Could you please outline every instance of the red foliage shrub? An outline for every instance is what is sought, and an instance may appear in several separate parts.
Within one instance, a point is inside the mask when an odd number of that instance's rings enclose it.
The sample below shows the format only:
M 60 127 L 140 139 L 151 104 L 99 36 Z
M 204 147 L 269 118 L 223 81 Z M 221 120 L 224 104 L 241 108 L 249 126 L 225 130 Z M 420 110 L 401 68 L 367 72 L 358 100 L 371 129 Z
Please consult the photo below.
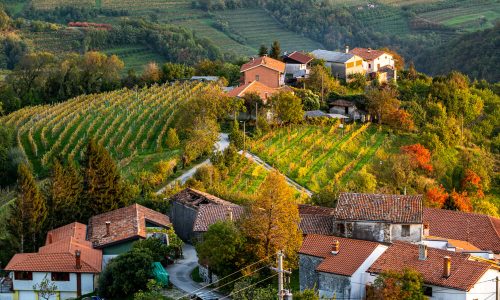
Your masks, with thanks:
M 401 147 L 401 149 L 404 153 L 410 157 L 410 161 L 415 169 L 417 167 L 430 172 L 434 169 L 430 163 L 431 161 L 431 155 L 430 151 L 420 144 L 415 144 L 411 145 Z

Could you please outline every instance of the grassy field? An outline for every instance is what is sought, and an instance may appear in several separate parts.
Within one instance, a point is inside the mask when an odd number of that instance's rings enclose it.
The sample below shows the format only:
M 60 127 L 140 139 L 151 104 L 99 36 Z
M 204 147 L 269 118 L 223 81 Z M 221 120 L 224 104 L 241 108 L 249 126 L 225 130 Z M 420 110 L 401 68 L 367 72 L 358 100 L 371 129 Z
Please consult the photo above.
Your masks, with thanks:
M 367 27 L 369 27 L 378 32 L 390 34 L 394 34 L 401 35 L 410 33 L 410 30 L 408 22 L 401 9 L 395 7 L 381 6 L 377 6 L 373 8 L 365 7 L 361 10 L 355 10 L 354 15 Z
M 56 105 L 37 106 L 24 108 L 4 117 L 0 118 L 0 126 L 9 125 L 18 129 L 18 144 L 32 163 L 36 172 L 44 174 L 54 156 L 59 156 L 77 160 L 81 159 L 84 152 L 85 144 L 89 137 L 96 137 L 110 152 L 115 159 L 122 160 L 129 158 L 129 162 L 122 162 L 123 165 L 128 165 L 124 172 L 129 173 L 132 168 L 140 168 L 152 164 L 163 157 L 170 157 L 176 153 L 160 154 L 166 151 L 166 131 L 175 125 L 174 114 L 179 104 L 209 88 L 209 85 L 198 83 L 185 83 L 172 86 L 167 85 L 141 89 L 137 91 L 124 89 L 111 92 L 92 95 L 84 95 Z
M 343 130 L 337 125 L 324 127 L 320 126 L 303 125 L 291 128 L 283 128 L 272 132 L 251 143 L 251 151 L 300 184 L 315 192 L 331 184 L 345 183 L 365 166 L 371 162 L 377 150 L 382 147 L 387 135 L 375 125 L 365 124 L 363 125 L 347 125 Z
M 144 66 L 150 62 L 155 62 L 159 65 L 165 62 L 165 59 L 160 55 L 151 50 L 144 46 L 136 45 L 138 46 L 133 45 L 131 46 L 127 46 L 112 48 L 105 49 L 103 52 L 109 55 L 117 55 L 125 64 L 124 73 L 131 69 L 135 69 L 138 73 L 142 72 Z
M 457 7 L 453 7 L 427 12 L 420 14 L 419 16 L 427 20 L 454 28 L 466 31 L 474 31 L 493 27 L 496 22 L 500 20 L 500 1 L 482 1 L 475 3 L 471 1 Z
M 258 50 L 261 44 L 269 45 L 275 40 L 279 40 L 283 51 L 300 50 L 310 51 L 315 49 L 322 48 L 321 44 L 301 35 L 292 32 L 283 28 L 283 26 L 267 14 L 264 10 L 256 8 L 250 9 L 241 9 L 230 11 L 219 12 L 218 14 L 228 21 L 230 28 L 246 39 L 246 44 Z

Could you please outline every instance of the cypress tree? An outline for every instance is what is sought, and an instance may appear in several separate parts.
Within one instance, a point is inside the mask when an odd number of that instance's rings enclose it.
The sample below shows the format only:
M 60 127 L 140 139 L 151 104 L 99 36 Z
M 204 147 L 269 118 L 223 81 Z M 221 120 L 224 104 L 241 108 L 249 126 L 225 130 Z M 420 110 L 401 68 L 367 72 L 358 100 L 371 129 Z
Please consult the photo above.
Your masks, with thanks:
M 258 56 L 259 54 L 259 58 L 260 57 L 267 55 L 268 55 L 268 48 L 263 44 L 262 44 L 259 49 Z
M 42 235 L 41 231 L 47 216 L 47 209 L 46 202 L 29 168 L 25 163 L 19 164 L 18 171 L 17 197 L 13 204 L 9 221 L 9 230 L 13 236 L 19 237 L 19 251 L 23 252 L 28 249 L 36 251 L 38 244 L 38 237 Z
M 82 218 L 85 219 L 91 216 L 116 209 L 126 204 L 127 201 L 125 200 L 119 172 L 115 163 L 108 151 L 101 145 L 97 143 L 94 139 L 90 139 L 88 143 L 85 156 L 82 163 L 83 185 L 85 196 L 85 203 L 82 212 Z
M 271 49 L 269 55 L 272 58 L 276 59 L 280 59 L 281 53 L 281 49 L 279 41 L 274 41 L 271 47 Z
M 50 229 L 76 221 L 80 215 L 80 208 L 76 205 L 82 193 L 83 189 L 81 177 L 74 163 L 70 162 L 64 166 L 61 163 L 57 158 L 53 163 L 51 172 L 51 176 L 48 187 L 49 210 L 50 212 L 48 225 Z

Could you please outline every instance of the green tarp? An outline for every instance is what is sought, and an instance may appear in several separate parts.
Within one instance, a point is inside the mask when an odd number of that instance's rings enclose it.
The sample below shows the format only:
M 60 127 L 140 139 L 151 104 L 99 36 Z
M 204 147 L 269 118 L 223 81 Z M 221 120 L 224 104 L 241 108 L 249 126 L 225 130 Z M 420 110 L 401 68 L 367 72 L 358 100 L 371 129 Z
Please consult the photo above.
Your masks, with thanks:
M 153 272 L 156 281 L 164 286 L 167 286 L 169 281 L 169 276 L 167 272 L 161 264 L 160 262 L 154 262 L 153 265 Z

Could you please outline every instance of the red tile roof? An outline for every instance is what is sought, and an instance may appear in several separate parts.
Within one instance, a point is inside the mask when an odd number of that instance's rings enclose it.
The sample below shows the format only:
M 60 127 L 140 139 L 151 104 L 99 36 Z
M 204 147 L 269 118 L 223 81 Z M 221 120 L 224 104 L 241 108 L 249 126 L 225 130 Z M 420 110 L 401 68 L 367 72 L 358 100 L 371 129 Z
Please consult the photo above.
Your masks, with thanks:
M 395 242 L 380 256 L 367 271 L 373 273 L 378 273 L 389 270 L 400 271 L 406 267 L 413 269 L 422 274 L 425 283 L 459 290 L 468 291 L 472 288 L 490 267 L 490 265 L 486 263 L 469 260 L 470 255 L 438 249 L 428 247 L 428 255 L 426 260 L 419 260 L 419 246 L 413 244 L 401 242 Z M 443 277 L 443 258 L 446 256 L 451 257 L 451 275 L 447 278 Z
M 270 96 L 279 90 L 274 88 L 268 87 L 268 86 L 257 81 L 252 81 L 252 82 L 239 86 L 233 89 L 226 94 L 230 97 L 243 97 L 245 94 L 254 92 L 259 94 L 260 98 L 264 100 L 265 100 Z
M 347 276 L 351 276 L 380 244 L 368 241 L 351 239 L 339 237 L 313 234 L 309 234 L 305 238 L 299 253 L 325 259 L 317 266 L 317 271 Z M 335 240 L 339 240 L 339 250 L 338 254 L 334 255 L 331 253 L 332 249 L 332 245 Z
M 92 244 L 84 239 L 85 235 L 83 234 L 86 230 L 86 226 L 79 223 L 72 223 L 65 226 L 49 231 L 53 236 L 52 241 L 47 236 L 47 241 L 45 246 L 39 248 L 38 253 L 30 253 L 16 254 L 7 265 L 6 270 L 13 271 L 66 272 L 79 273 L 101 273 L 102 255 L 101 250 L 91 248 Z M 75 250 L 81 250 L 81 268 L 77 269 L 76 266 Z
M 233 220 L 237 220 L 240 219 L 244 212 L 244 208 L 240 206 L 234 205 L 224 205 L 208 204 L 199 206 L 196 218 L 193 227 L 193 232 L 206 232 L 209 226 L 219 221 L 228 220 L 228 209 L 231 209 L 233 216 Z
M 313 60 L 313 58 L 305 53 L 295 51 L 285 56 L 288 58 L 298 62 L 302 64 L 306 64 Z
M 245 71 L 259 66 L 263 66 L 277 71 L 283 73 L 285 70 L 285 64 L 282 62 L 278 60 L 269 57 L 263 56 L 264 57 L 255 58 L 251 59 L 248 63 L 242 65 L 240 69 L 240 72 L 245 72 Z
M 170 220 L 166 215 L 137 204 L 132 205 L 92 217 L 89 221 L 88 234 L 88 238 L 95 247 L 101 247 L 135 238 L 147 238 L 146 225 L 146 221 L 162 227 L 167 227 L 171 226 Z M 110 221 L 110 234 L 107 236 L 106 227 L 106 221 Z
M 73 237 L 80 240 L 86 240 L 86 233 L 87 227 L 85 224 L 74 222 L 52 230 L 48 231 L 46 238 L 46 244 L 55 242 L 62 239 L 69 237 Z
M 429 224 L 429 231 L 430 235 L 470 242 L 477 247 L 483 250 L 489 250 L 495 253 L 500 253 L 500 219 L 480 214 L 446 210 L 442 209 L 428 208 L 423 208 L 423 222 Z
M 171 201 L 179 202 L 185 205 L 197 208 L 201 205 L 205 204 L 209 204 L 228 205 L 236 206 L 236 204 L 222 199 L 213 195 L 191 188 L 187 188 L 171 197 Z
M 299 213 L 302 214 L 306 214 L 325 215 L 332 215 L 336 209 L 332 208 L 305 204 L 300 204 L 298 205 Z
M 349 52 L 349 53 L 362 57 L 363 59 L 368 61 L 373 60 L 385 54 L 389 54 L 385 52 L 384 51 L 371 49 L 363 48 L 355 48 L 350 51 Z
M 341 193 L 334 214 L 337 219 L 342 220 L 356 220 L 379 221 L 395 223 L 411 223 L 415 224 L 422 223 L 422 195 L 412 195 L 408 196 L 400 195 L 369 194 L 351 193 Z
M 308 214 L 300 214 L 300 221 L 299 228 L 301 229 L 302 233 L 307 235 L 310 234 L 315 234 L 330 235 L 333 231 L 333 217 L 328 215 Z

